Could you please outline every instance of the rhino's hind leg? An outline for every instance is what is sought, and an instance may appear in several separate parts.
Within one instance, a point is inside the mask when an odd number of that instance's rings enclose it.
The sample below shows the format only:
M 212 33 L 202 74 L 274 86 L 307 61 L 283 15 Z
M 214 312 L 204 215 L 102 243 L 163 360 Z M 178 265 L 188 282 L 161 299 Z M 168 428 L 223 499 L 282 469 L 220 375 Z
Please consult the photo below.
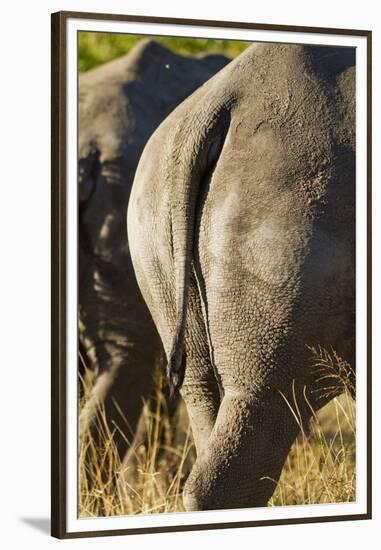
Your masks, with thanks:
M 293 441 L 298 432 L 298 427 L 291 417 L 291 412 L 280 398 L 276 405 L 272 399 L 263 400 L 255 399 L 251 400 L 244 396 L 224 395 L 215 425 L 204 453 L 197 460 L 185 485 L 183 493 L 183 502 L 187 511 L 266 506 L 276 487 L 283 465 Z
M 185 338 L 186 364 L 185 378 L 181 391 L 182 396 L 186 404 L 198 457 L 202 454 L 207 447 L 209 438 L 217 416 L 220 404 L 220 394 L 217 381 L 214 374 L 210 356 L 210 351 L 208 346 L 204 321 L 202 313 L 200 299 L 193 276 L 192 275 L 189 291 L 189 298 L 187 318 L 187 326 Z

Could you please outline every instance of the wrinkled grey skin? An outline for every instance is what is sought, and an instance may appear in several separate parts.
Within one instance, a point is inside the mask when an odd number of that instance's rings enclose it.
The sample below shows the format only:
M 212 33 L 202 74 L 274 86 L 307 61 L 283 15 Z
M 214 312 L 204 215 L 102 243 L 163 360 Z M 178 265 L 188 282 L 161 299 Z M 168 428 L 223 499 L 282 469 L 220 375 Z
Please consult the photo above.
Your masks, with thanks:
M 79 330 L 80 348 L 88 365 L 96 374 L 96 380 L 92 393 L 80 415 L 80 435 L 92 425 L 98 404 L 103 402 L 111 431 L 115 423 L 122 428 L 130 439 L 135 433 L 143 402 L 152 389 L 152 375 L 155 364 L 161 352 L 161 342 L 136 282 L 128 247 L 125 229 L 125 213 L 138 160 L 148 139 L 160 123 L 177 105 L 229 61 L 221 56 L 211 56 L 200 59 L 186 58 L 172 53 L 155 42 L 144 40 L 127 55 L 80 76 L 79 81 Z M 129 444 L 116 431 L 115 438 L 120 452 L 123 456 Z
M 324 382 L 315 375 L 308 346 L 333 347 L 342 358 L 354 363 L 354 213 L 355 141 L 354 106 L 355 96 L 354 49 L 264 44 L 250 47 L 178 107 L 157 130 L 147 144 L 137 170 L 128 211 L 128 231 L 131 254 L 139 286 L 155 321 L 168 359 L 168 377 L 173 390 L 180 388 L 188 409 L 197 450 L 197 460 L 185 485 L 183 499 L 186 510 L 265 506 L 273 492 L 289 450 L 299 430 L 289 404 L 305 423 L 312 414 L 308 403 L 316 409 L 325 404 Z

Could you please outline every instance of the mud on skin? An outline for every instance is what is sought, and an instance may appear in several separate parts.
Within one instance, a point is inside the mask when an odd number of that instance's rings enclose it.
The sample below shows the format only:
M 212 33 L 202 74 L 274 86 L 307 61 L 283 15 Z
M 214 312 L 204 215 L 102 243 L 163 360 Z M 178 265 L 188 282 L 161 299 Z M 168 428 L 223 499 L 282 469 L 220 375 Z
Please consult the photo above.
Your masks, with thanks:
M 333 347 L 342 358 L 354 365 L 354 240 L 355 84 L 354 49 L 293 45 L 262 44 L 252 46 L 213 77 L 171 113 L 149 140 L 138 166 L 128 210 L 129 245 L 138 283 L 161 337 L 168 361 L 169 380 L 175 390 L 179 386 L 187 406 L 197 449 L 197 460 L 184 488 L 183 501 L 187 510 L 265 506 L 273 493 L 287 454 L 299 430 L 285 400 L 296 396 L 305 421 L 311 413 L 302 397 L 305 386 L 311 405 L 316 408 L 324 404 L 310 370 L 308 346 Z

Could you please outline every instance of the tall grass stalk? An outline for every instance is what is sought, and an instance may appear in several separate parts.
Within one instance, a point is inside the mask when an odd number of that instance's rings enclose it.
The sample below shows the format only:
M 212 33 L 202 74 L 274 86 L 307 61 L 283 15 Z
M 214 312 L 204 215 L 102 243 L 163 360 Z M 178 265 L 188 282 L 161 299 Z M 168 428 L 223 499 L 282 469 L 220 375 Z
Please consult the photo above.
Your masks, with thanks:
M 183 511 L 181 496 L 183 485 L 195 459 L 195 452 L 190 428 L 184 405 L 181 401 L 176 412 L 169 413 L 163 393 L 163 377 L 159 376 L 156 385 L 156 391 L 153 399 L 144 404 L 144 419 L 146 431 L 146 442 L 137 449 L 137 475 L 133 483 L 117 483 L 124 470 L 113 440 L 116 427 L 112 430 L 108 426 L 103 408 L 98 409 L 97 426 L 100 437 L 95 439 L 90 431 L 81 439 L 79 447 L 79 516 L 92 517 L 158 513 Z M 313 416 L 307 433 L 301 422 L 301 431 L 288 456 L 279 481 L 269 505 L 276 506 L 347 502 L 355 500 L 355 404 L 348 390 Z M 90 372 L 85 377 L 87 383 L 81 405 L 89 389 Z M 300 421 L 298 408 L 292 405 L 296 420 Z

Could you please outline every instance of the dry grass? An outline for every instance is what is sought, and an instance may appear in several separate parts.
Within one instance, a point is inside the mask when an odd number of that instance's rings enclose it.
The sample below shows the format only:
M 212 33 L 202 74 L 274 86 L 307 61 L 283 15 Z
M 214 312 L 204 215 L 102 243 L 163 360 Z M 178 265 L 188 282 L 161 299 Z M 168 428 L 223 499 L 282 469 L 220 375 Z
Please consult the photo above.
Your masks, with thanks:
M 195 458 L 195 453 L 190 429 L 184 406 L 181 401 L 175 413 L 169 414 L 163 392 L 163 379 L 159 377 L 156 386 L 156 395 L 144 408 L 144 420 L 147 434 L 146 443 L 138 449 L 136 455 L 138 464 L 136 481 L 131 485 L 116 483 L 123 469 L 102 409 L 98 416 L 98 429 L 101 434 L 101 443 L 96 443 L 89 432 L 80 443 L 79 462 L 79 516 L 90 517 L 183 511 L 181 496 L 182 488 Z M 290 451 L 279 482 L 269 506 L 347 502 L 355 500 L 355 404 L 347 389 L 343 395 L 333 400 L 313 417 L 307 434 L 303 430 Z M 87 383 L 85 395 L 89 387 Z
M 79 447 L 79 516 L 84 517 L 91 517 L 183 511 L 181 496 L 183 484 L 190 471 L 195 458 L 195 452 L 189 424 L 184 405 L 181 401 L 175 411 L 170 414 L 167 407 L 167 403 L 163 393 L 163 377 L 158 377 L 155 394 L 152 400 L 144 405 L 143 413 L 146 436 L 146 443 L 141 445 L 136 451 L 137 473 L 133 484 L 117 482 L 126 470 L 119 457 L 113 438 L 115 431 L 111 431 L 107 423 L 104 410 L 100 408 L 97 419 L 97 430 L 100 434 L 100 442 L 94 439 L 90 431 L 81 439 Z M 85 401 L 89 385 L 81 402 Z
M 356 497 L 355 446 L 356 433 L 355 426 L 355 403 L 347 390 L 343 395 L 333 400 L 316 414 L 310 424 L 308 433 L 303 430 L 294 444 L 285 463 L 279 483 L 269 504 L 275 506 L 348 502 L 354 501 Z

